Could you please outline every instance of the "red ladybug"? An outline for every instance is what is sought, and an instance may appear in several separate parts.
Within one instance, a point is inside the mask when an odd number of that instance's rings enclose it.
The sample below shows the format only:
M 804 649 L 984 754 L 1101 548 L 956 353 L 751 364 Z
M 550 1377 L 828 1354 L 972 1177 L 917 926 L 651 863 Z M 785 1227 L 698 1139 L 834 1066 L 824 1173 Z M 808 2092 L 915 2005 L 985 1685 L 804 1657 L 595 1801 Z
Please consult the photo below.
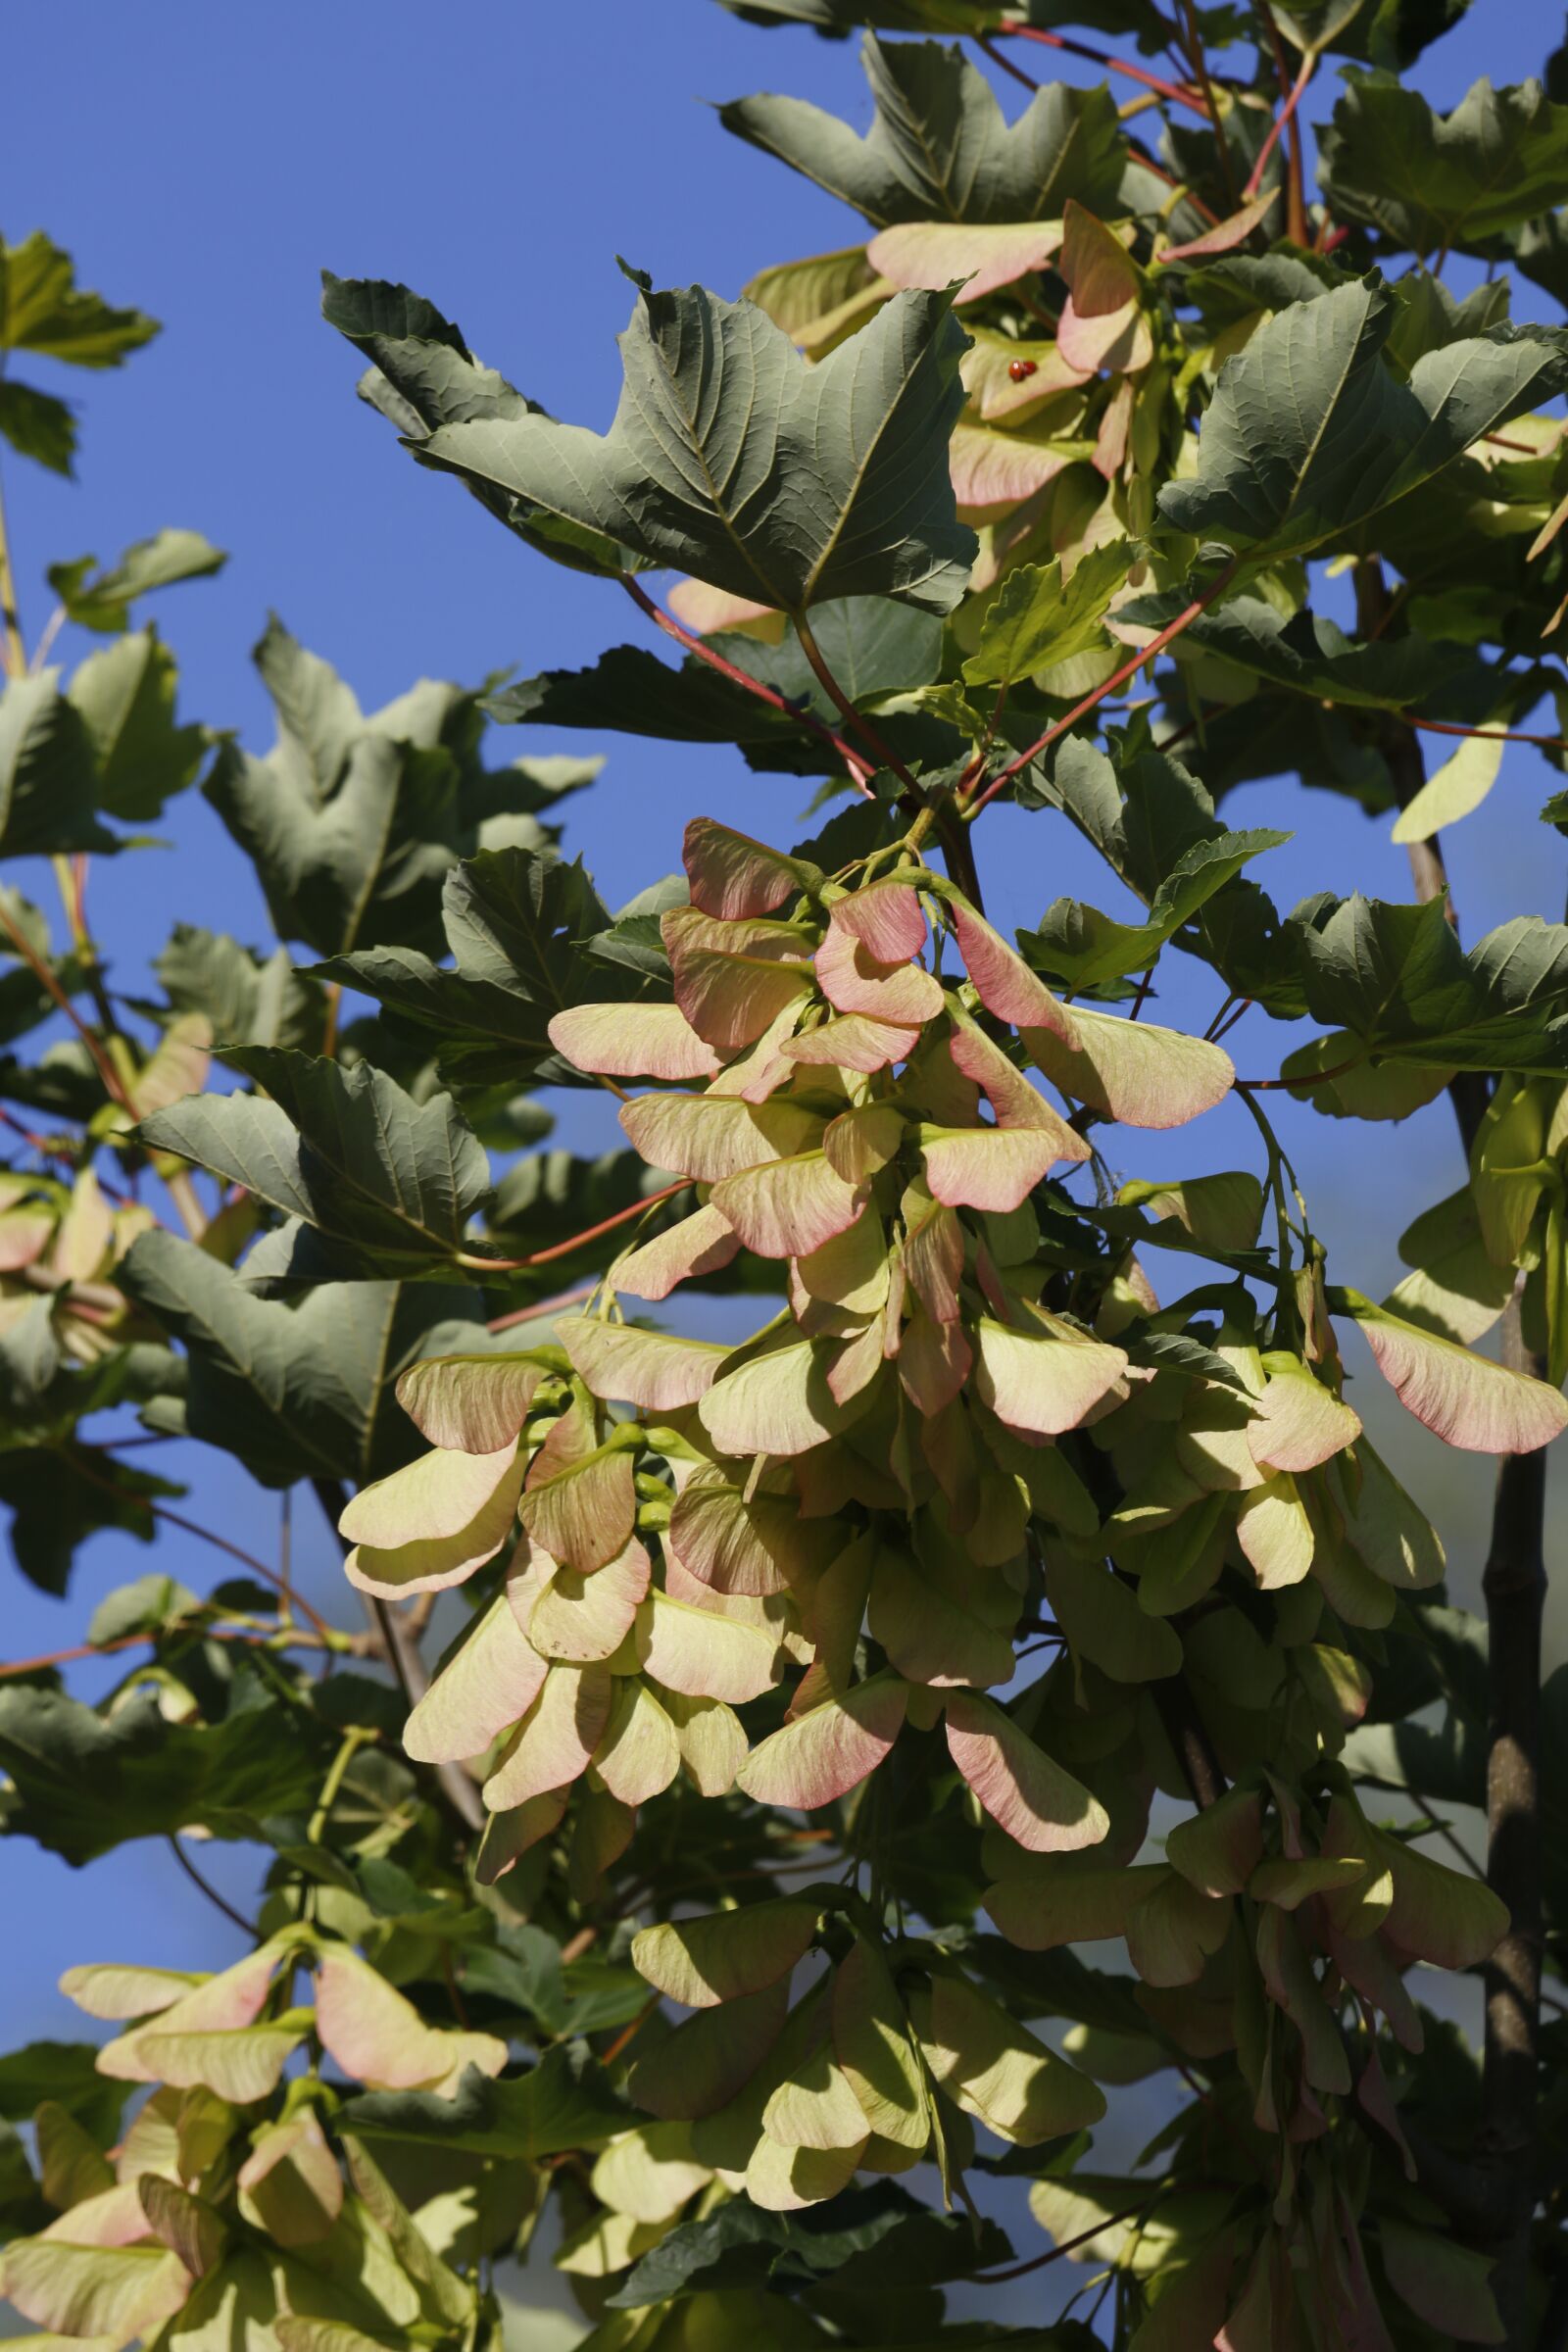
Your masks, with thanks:
M 1008 368 L 1009 378 L 1016 383 L 1026 380 L 1038 372 L 1038 363 L 1030 359 L 1019 358 L 1011 362 Z

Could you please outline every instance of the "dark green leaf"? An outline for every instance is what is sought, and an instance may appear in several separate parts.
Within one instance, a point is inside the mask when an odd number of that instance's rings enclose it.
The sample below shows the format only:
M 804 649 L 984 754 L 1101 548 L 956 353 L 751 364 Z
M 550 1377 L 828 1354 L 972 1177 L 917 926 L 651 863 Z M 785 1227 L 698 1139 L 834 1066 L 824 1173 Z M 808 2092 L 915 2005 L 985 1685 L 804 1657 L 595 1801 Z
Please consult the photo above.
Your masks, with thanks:
M 11 679 L 0 693 L 0 855 L 10 857 L 118 848 L 117 839 L 96 820 L 98 774 L 91 732 L 80 712 L 60 692 L 58 671 L 46 670 L 35 675 Z
M 1463 953 L 1440 899 L 1407 907 L 1356 897 L 1309 902 L 1291 918 L 1307 1009 L 1315 1019 L 1355 1038 L 1370 1053 L 1442 1068 L 1560 1070 L 1568 1064 L 1568 927 L 1521 917 L 1499 927 Z
M 121 2117 L 129 2086 L 96 2071 L 96 2047 L 88 2043 L 69 2043 L 51 2040 L 33 2042 L 0 2057 L 0 2116 L 17 2123 L 30 2123 L 37 2107 L 47 2100 L 65 2108 L 101 2146 L 106 2147 L 119 2137 Z
M 1483 1734 L 1460 1721 L 1451 1719 L 1435 1726 L 1412 1723 L 1363 1724 L 1350 1734 L 1341 1760 L 1354 1778 L 1380 1789 L 1396 1790 L 1438 1802 L 1486 1808 L 1487 1745 Z
M 12 1512 L 9 1540 L 16 1566 L 38 1589 L 61 1595 L 66 1592 L 76 1547 L 97 1532 L 114 1529 L 150 1544 L 159 1531 L 148 1500 L 179 1497 L 183 1488 L 89 1449 L 62 1443 L 58 1446 L 20 1446 L 0 1451 L 0 1505 Z
M 158 322 L 137 311 L 112 307 L 98 294 L 76 287 L 72 258 L 41 232 L 35 232 L 17 247 L 0 243 L 0 349 L 23 349 L 84 368 L 97 368 L 119 367 L 130 353 L 159 333 Z
M 1331 288 L 1348 282 L 1347 275 L 1330 261 L 1286 245 L 1262 256 L 1235 252 L 1184 270 L 1177 298 L 1195 305 L 1212 331 L 1253 317 L 1259 312 L 1281 312 L 1298 303 L 1314 300 Z
M 320 993 L 292 969 L 286 950 L 279 948 L 266 958 L 227 936 L 180 922 L 153 965 L 173 1013 L 204 1012 L 218 1042 L 312 1050 L 320 1042 L 323 1013 Z
M 667 740 L 736 744 L 754 768 L 815 776 L 823 769 L 824 750 L 820 735 L 746 691 L 692 655 L 675 668 L 641 647 L 612 648 L 590 670 L 547 672 L 489 697 L 485 710 L 502 722 L 527 721 L 599 731 L 611 729 Z M 929 684 L 942 674 L 943 629 L 937 616 L 884 598 L 860 597 L 821 605 L 812 612 L 812 631 L 825 662 L 848 695 L 858 704 Z M 708 640 L 713 651 L 793 704 L 837 726 L 839 717 L 790 629 L 776 647 L 740 634 L 722 633 Z
M 458 969 L 452 972 L 410 951 L 386 951 L 341 957 L 316 968 L 318 978 L 340 981 L 377 1000 L 400 1018 L 441 1033 L 443 1070 L 453 1082 L 480 1085 L 538 1076 L 572 1082 L 550 1043 L 547 1024 L 556 1012 L 572 1004 L 630 998 L 642 992 L 640 975 L 590 957 L 586 945 L 612 921 L 580 860 L 569 863 L 516 849 L 481 854 L 449 876 L 444 896 L 444 923 Z
M 474 1293 L 371 1283 L 320 1286 L 292 1305 L 258 1298 L 238 1276 L 197 1248 L 160 1230 L 140 1236 L 120 1269 L 121 1286 L 185 1345 L 191 1363 L 182 1424 L 191 1436 L 237 1455 L 256 1479 L 272 1486 L 322 1476 L 359 1486 L 389 1472 L 422 1448 L 417 1434 L 396 1401 L 393 1385 L 402 1370 L 424 1354 L 468 1347 L 479 1309 Z
M 1247 673 L 1304 696 L 1356 708 L 1395 710 L 1423 703 L 1476 663 L 1466 648 L 1432 643 L 1416 634 L 1360 644 L 1346 635 L 1334 621 L 1303 609 L 1288 617 L 1260 596 L 1243 595 L 1228 600 L 1190 624 L 1172 651 L 1179 662 L 1190 652 L 1220 658 Z M 1131 600 L 1117 609 L 1117 623 L 1159 631 L 1184 608 L 1179 592 Z
M 159 817 L 167 801 L 194 781 L 213 740 L 208 729 L 198 723 L 179 725 L 175 719 L 176 663 L 151 629 L 123 636 L 118 643 L 94 653 L 76 669 L 68 688 L 69 701 L 84 721 L 98 761 L 97 805 L 124 822 L 146 823 Z
M 699 288 L 643 293 L 620 344 L 626 384 L 607 436 L 536 415 L 443 425 L 416 454 L 516 500 L 532 524 L 604 534 L 645 562 L 675 565 L 720 588 L 790 611 L 835 597 L 887 594 L 945 613 L 961 596 L 976 542 L 956 520 L 946 450 L 964 397 L 957 370 L 965 341 L 944 293 L 903 293 L 816 367 L 809 368 L 787 336 L 753 303 L 731 304 Z
M 798 773 L 819 772 L 823 755 L 819 739 L 690 656 L 676 668 L 643 647 L 613 646 L 588 669 L 548 671 L 507 687 L 486 700 L 487 712 L 501 723 L 524 722 L 597 731 L 615 730 L 662 740 L 738 745 L 754 765 L 781 764 Z
M 1426 257 L 1473 249 L 1568 200 L 1568 108 L 1552 104 L 1538 81 L 1495 90 L 1489 78 L 1476 83 L 1448 116 L 1438 115 L 1417 89 L 1401 86 L 1394 74 L 1350 72 L 1334 110 L 1332 125 L 1320 131 L 1319 180 L 1336 219 L 1375 226 L 1393 247 Z
M 0 926 L 0 1043 L 7 1043 L 27 1033 L 57 1010 L 56 1002 L 29 964 L 17 954 L 11 931 Z M 48 967 L 58 983 L 70 991 L 80 985 L 81 973 L 77 959 L 52 955 L 50 925 L 39 909 L 16 891 L 0 885 L 0 906 L 35 956 Z
M 1499 329 L 1427 355 L 1402 381 L 1381 356 L 1397 317 L 1394 298 L 1375 275 L 1278 314 L 1254 334 L 1242 356 L 1227 362 L 1201 428 L 1197 477 L 1165 485 L 1158 510 L 1173 529 L 1243 552 L 1266 548 L 1272 560 L 1303 554 L 1341 537 L 1437 473 L 1486 432 L 1552 397 L 1568 377 L 1564 338 L 1542 329 Z
M 228 558 L 199 533 L 181 529 L 167 529 L 126 549 L 117 564 L 92 576 L 96 559 L 90 556 L 50 566 L 47 576 L 70 619 L 101 633 L 117 634 L 127 628 L 130 603 L 147 592 L 190 578 L 212 575 L 221 569 Z
M 75 420 L 69 405 L 63 400 L 18 381 L 0 379 L 0 433 L 18 453 L 69 477 L 72 473 L 76 438 Z
M 40 2193 L 20 2133 L 8 2123 L 0 2123 L 0 2246 L 12 2238 L 36 2233 L 57 2218 Z
M 820 2209 L 791 2214 L 765 2210 L 737 2197 L 705 2218 L 681 2223 L 636 2263 L 627 2280 L 610 2302 L 612 2309 L 633 2309 L 769 2274 L 834 2279 L 851 2265 L 862 2269 L 861 2291 L 899 2281 L 879 2276 L 889 2267 L 865 2262 L 874 2251 L 891 2252 L 896 2240 L 934 2222 L 944 2251 L 957 2258 L 956 2269 L 947 2269 L 936 2247 L 922 2247 L 927 2261 L 911 2266 L 916 2274 L 905 2283 L 931 2283 L 931 2254 L 937 2276 L 953 2276 L 972 2262 L 1005 2260 L 1011 2249 L 1002 2232 L 989 2224 L 984 2251 L 977 2250 L 966 2224 L 947 2225 L 917 2209 L 905 2189 L 886 2181 L 858 2186 Z
M 303 940 L 323 956 L 391 944 L 422 948 L 439 944 L 442 886 L 454 862 L 481 848 L 490 825 L 505 818 L 509 837 L 556 793 L 527 767 L 486 772 L 478 756 L 482 725 L 476 694 L 426 680 L 379 711 L 364 715 L 350 688 L 274 620 L 256 650 L 256 660 L 278 713 L 278 745 L 264 760 L 225 744 L 202 789 L 255 865 L 280 937 Z M 579 762 L 570 768 L 567 783 L 584 780 Z
M 1522 275 L 1544 288 L 1561 304 L 1568 308 L 1568 207 L 1561 207 L 1517 230 L 1505 243 L 1507 251 Z
M 229 1058 L 271 1096 L 188 1097 L 143 1122 L 138 1133 L 154 1149 L 170 1151 L 242 1186 L 284 1215 L 300 1218 L 337 1247 L 351 1274 L 427 1274 L 465 1249 L 468 1222 L 489 1196 L 487 1156 L 444 1094 L 418 1106 L 388 1078 L 366 1063 L 346 1072 L 330 1062 L 267 1048 L 235 1049 Z
M 1173 756 L 1152 749 L 1141 727 L 1113 740 L 1111 755 L 1080 737 L 1068 736 L 1057 746 L 1049 774 L 1031 769 L 1027 780 L 1037 800 L 1062 809 L 1128 886 L 1151 906 L 1167 876 L 1174 876 L 1183 859 L 1205 844 L 1223 845 L 1229 838 L 1202 784 Z
M 1059 899 L 1046 913 L 1039 932 L 1019 934 L 1019 946 L 1028 960 L 1081 991 L 1146 968 L 1163 947 L 1214 895 L 1230 884 L 1251 858 L 1288 841 L 1292 836 L 1265 828 L 1226 833 L 1193 844 L 1161 880 L 1150 906 L 1150 919 L 1143 925 L 1125 925 L 1081 903 Z
M 546 414 L 493 369 L 483 367 L 470 353 L 459 327 L 407 286 L 385 281 L 341 279 L 323 270 L 322 314 L 370 363 L 358 387 L 361 397 L 391 422 L 410 446 L 417 446 L 442 425 Z M 483 506 L 524 538 L 568 564 L 596 573 L 615 573 L 623 567 L 620 554 L 612 543 L 596 533 L 535 526 L 510 495 L 473 479 L 466 484 Z
M 1407 68 L 1433 43 L 1463 20 L 1472 0 L 1362 0 L 1361 6 L 1346 8 L 1345 0 L 1294 0 L 1294 6 L 1276 12 L 1294 40 L 1366 60 L 1376 67 L 1396 71 Z
M 842 37 L 862 26 L 901 32 L 987 29 L 1001 19 L 1001 6 L 986 6 L 983 0 L 720 0 L 720 4 L 749 23 L 775 26 L 786 24 L 807 25 L 827 36 Z
M 154 1692 L 135 1695 L 107 1720 L 73 1699 L 49 1691 L 0 1689 L 0 1764 L 14 1787 L 0 1801 L 6 1833 L 26 1836 L 77 1866 L 126 1841 L 200 1825 L 219 1837 L 254 1836 L 256 1816 L 311 1806 L 332 1743 L 312 1730 L 309 1717 L 271 1703 L 241 1704 L 221 1722 L 205 1725 L 167 1722 Z
M 459 327 L 406 286 L 385 281 L 341 279 L 323 270 L 322 316 L 368 358 L 383 386 L 426 433 L 443 423 L 534 413 L 535 405 L 471 357 Z
M 341 2113 L 343 2129 L 369 2141 L 401 2141 L 488 2156 L 533 2161 L 564 2150 L 600 2144 L 636 2120 L 611 2088 L 604 2066 L 584 2042 L 556 2044 L 523 2078 L 495 2081 L 469 2067 L 453 2098 L 418 2091 L 371 2093 L 348 2100 Z
M 861 55 L 876 109 L 871 128 L 863 137 L 843 121 L 805 101 L 767 94 L 739 100 L 719 109 L 724 126 L 848 203 L 876 226 L 931 219 L 976 222 L 1013 222 L 1061 218 L 1068 198 L 1102 213 L 1115 205 L 1126 155 L 1114 103 L 1105 87 L 1083 91 L 1053 81 L 1040 89 L 1017 122 L 1009 125 L 989 83 L 958 48 L 931 42 L 885 44 L 868 31 Z

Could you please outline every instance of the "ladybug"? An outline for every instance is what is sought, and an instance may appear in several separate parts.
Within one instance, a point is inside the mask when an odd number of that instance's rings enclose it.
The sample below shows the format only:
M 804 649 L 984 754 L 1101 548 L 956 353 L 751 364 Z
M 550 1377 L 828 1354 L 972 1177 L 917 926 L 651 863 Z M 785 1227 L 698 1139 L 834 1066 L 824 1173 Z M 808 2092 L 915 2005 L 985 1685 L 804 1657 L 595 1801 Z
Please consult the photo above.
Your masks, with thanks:
M 1015 383 L 1025 381 L 1038 372 L 1038 363 L 1031 359 L 1020 358 L 1012 361 L 1008 367 L 1009 379 Z

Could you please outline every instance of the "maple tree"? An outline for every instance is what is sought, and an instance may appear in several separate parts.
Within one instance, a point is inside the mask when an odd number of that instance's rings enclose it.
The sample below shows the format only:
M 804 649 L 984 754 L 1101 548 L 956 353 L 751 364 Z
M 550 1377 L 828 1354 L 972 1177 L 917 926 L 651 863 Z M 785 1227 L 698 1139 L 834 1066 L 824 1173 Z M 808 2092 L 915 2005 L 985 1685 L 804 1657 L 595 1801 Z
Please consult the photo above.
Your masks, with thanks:
M 57 1592 L 94 1530 L 191 1524 L 97 1415 L 220 1447 L 266 1488 L 311 1487 L 338 1533 L 365 1630 L 341 1632 L 257 1556 L 203 1597 L 155 1573 L 107 1601 L 80 1645 L 127 1666 L 100 1707 L 66 1696 L 55 1657 L 0 1675 L 0 1819 L 79 1865 L 135 1838 L 249 1840 L 270 1852 L 242 1958 L 215 1975 L 89 1955 L 64 1987 L 114 2038 L 0 2058 L 2 2285 L 43 2346 L 498 2346 L 496 2269 L 553 2216 L 593 2352 L 821 2344 L 1249 2352 L 1568 2342 L 1561 2058 L 1560 1682 L 1542 1682 L 1544 1452 L 1568 1422 L 1568 926 L 1526 915 L 1461 942 L 1439 835 L 1481 809 L 1512 739 L 1568 750 L 1531 715 L 1565 706 L 1568 332 L 1508 319 L 1517 280 L 1567 301 L 1568 68 L 1437 111 L 1402 77 L 1464 0 L 1161 8 L 1155 0 L 724 0 L 752 24 L 862 37 L 870 129 L 777 94 L 722 107 L 722 125 L 858 216 L 843 249 L 762 269 L 739 300 L 632 280 L 620 407 L 603 435 L 549 416 L 408 287 L 326 276 L 322 311 L 366 365 L 358 389 L 420 465 L 456 476 L 530 553 L 599 577 L 639 633 L 585 667 L 474 691 L 425 682 L 375 713 L 274 621 L 255 653 L 279 728 L 265 760 L 178 716 L 173 656 L 132 607 L 223 560 L 190 531 L 49 570 L 58 615 L 103 639 L 68 677 L 24 643 L 1 552 L 0 856 L 53 858 L 69 936 L 8 886 L 0 991 L 0 1488 L 20 1572 Z M 612 911 L 562 839 L 594 760 L 489 760 L 488 721 L 735 746 L 751 769 L 819 785 L 816 830 L 783 846 L 682 810 L 682 870 Z M 118 990 L 88 921 L 88 866 L 196 781 L 258 877 L 277 939 L 268 954 L 178 924 L 144 996 Z M 1456 1148 L 1381 1303 L 1326 1255 L 1288 1152 L 1291 1122 L 1330 1116 L 1370 1162 L 1392 1123 L 1447 1094 Z M 1411 903 L 1323 894 L 1282 912 L 1252 870 L 1287 835 L 1223 819 L 1230 791 L 1285 775 L 1347 796 L 1410 849 Z M 1339 1353 L 1352 1326 L 1401 1407 L 1496 1484 L 1483 1619 L 1453 1605 L 1441 1537 L 1367 1436 Z M 87 292 L 42 235 L 0 252 L 0 348 L 113 368 L 157 329 Z M 986 811 L 1001 798 L 1088 843 L 1136 920 L 1060 897 L 1012 940 L 986 916 Z M 1140 1133 L 1185 1127 L 1234 1096 L 1256 1129 L 1253 1165 L 1132 1179 Z M 626 1145 L 594 1162 L 544 1150 L 544 1089 L 608 1088 Z M 1088 2266 L 1069 2312 L 1018 2328 L 970 2317 L 975 2290 L 1063 2261 Z M 0 433 L 24 459 L 70 468 L 71 410 L 5 374 Z M 1124 2088 L 1173 2080 L 1170 2124 L 1126 2164 L 1096 2155 Z M 1200 1036 L 1148 1017 L 1175 958 L 1210 974 L 1215 1012 Z M 737 1345 L 682 1329 L 688 1298 L 754 1297 L 760 1326 Z M 1478 2048 L 1422 1995 L 1437 1971 L 1481 1978 Z M 991 2180 L 1023 2180 L 1043 2250 L 987 2211 Z M 1060 49 L 1104 68 L 1096 87 L 1036 80 Z M 1486 1814 L 1484 1868 L 1446 1812 Z M 1028 88 L 1009 122 L 982 62 Z

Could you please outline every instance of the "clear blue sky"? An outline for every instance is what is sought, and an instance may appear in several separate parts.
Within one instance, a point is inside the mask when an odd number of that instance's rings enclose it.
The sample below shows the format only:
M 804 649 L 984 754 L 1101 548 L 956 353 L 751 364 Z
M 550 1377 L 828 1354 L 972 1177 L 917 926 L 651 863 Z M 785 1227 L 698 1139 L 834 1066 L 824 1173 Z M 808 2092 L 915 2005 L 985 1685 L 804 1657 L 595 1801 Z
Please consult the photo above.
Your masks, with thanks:
M 270 609 L 344 672 L 368 708 L 424 674 L 460 678 L 585 662 L 639 629 L 614 591 L 548 565 L 519 547 L 452 483 L 420 472 L 354 395 L 355 355 L 318 320 L 318 270 L 403 278 L 457 318 L 476 350 L 561 416 L 603 427 L 620 380 L 612 340 L 631 307 L 616 252 L 667 283 L 698 279 L 732 295 L 759 266 L 853 240 L 854 216 L 725 134 L 702 101 L 772 86 L 814 98 L 863 125 L 869 110 L 854 47 L 745 26 L 707 0 L 474 0 L 455 15 L 392 0 L 276 0 L 265 10 L 163 0 L 132 10 L 58 0 L 10 23 L 0 220 L 12 241 L 40 225 L 75 253 L 83 281 L 165 319 L 165 334 L 119 374 L 61 382 L 83 406 L 79 482 L 66 485 L 8 459 L 4 477 L 29 640 L 45 616 L 44 564 L 93 549 L 102 558 L 166 523 L 197 526 L 233 553 L 224 576 L 160 599 L 157 615 L 184 664 L 186 710 L 266 749 L 270 715 L 247 657 Z M 0 2013 L 0 2042 L 75 2028 L 53 1979 L 76 1959 L 225 1960 L 233 1936 L 193 1902 L 162 1850 L 140 1845 L 77 1877 L 23 1842 L 0 1847 L 0 1886 L 28 1938 Z M 607 777 L 572 818 L 612 904 L 676 863 L 682 823 L 701 808 L 787 841 L 804 795 L 790 780 L 753 778 L 736 755 L 610 739 Z M 1348 1136 L 1302 1109 L 1290 1119 L 1298 1166 L 1340 1274 L 1376 1297 L 1396 1279 L 1397 1231 L 1461 1174 L 1449 1114 L 1442 1102 L 1403 1127 Z M 192 795 L 170 810 L 171 853 L 93 872 L 94 909 L 123 974 L 181 917 L 264 938 L 261 898 L 211 811 Z M 1481 832 L 1453 837 L 1456 895 L 1468 938 L 1519 910 L 1563 914 L 1562 846 L 1536 819 L 1547 779 L 1533 754 L 1510 751 Z M 1258 874 L 1283 904 L 1319 887 L 1409 896 L 1404 853 L 1329 796 L 1252 787 L 1226 813 L 1299 828 Z M 978 844 L 994 913 L 1007 925 L 1032 921 L 1062 890 L 1113 905 L 1113 893 L 1054 822 L 995 810 Z M 1556 11 L 1478 1 L 1467 24 L 1430 54 L 1416 79 L 1446 108 L 1480 74 L 1521 79 L 1557 34 Z M 152 1555 L 117 1537 L 91 1546 L 64 1607 L 8 1582 L 3 1654 L 15 1657 L 77 1639 L 89 1600 L 151 1565 Z M 262 1550 L 275 1544 L 277 1503 L 196 1448 L 181 1448 L 197 1513 Z M 1217 1128 L 1245 1165 L 1255 1148 L 1243 1116 L 1218 1112 L 1200 1135 L 1130 1140 L 1128 1173 L 1174 1173 L 1213 1161 Z M 298 1512 L 306 1588 L 352 1622 L 312 1502 Z M 1444 1523 L 1461 1585 L 1471 1585 L 1480 1527 L 1473 1502 Z M 1252 1014 L 1234 1040 L 1239 1061 L 1270 1069 L 1284 1034 Z M 176 1538 L 157 1562 L 200 1587 L 215 1557 Z M 1208 1017 L 1210 992 L 1188 973 L 1163 1001 L 1172 1018 Z M 1397 1457 L 1430 1490 L 1441 1449 L 1411 1431 Z M 1339 1164 L 1346 1142 L 1377 1169 L 1371 1195 L 1349 1193 Z M 611 1141 L 576 1098 L 563 1138 L 587 1149 Z M 585 746 L 583 738 L 495 735 L 494 754 Z M 215 1875 L 249 1891 L 251 1858 L 216 1854 Z M 109 1678 L 93 1667 L 73 1686 L 93 1696 Z M 1326 116 L 1333 84 L 1304 111 Z M 46 870 L 25 885 L 49 902 Z

